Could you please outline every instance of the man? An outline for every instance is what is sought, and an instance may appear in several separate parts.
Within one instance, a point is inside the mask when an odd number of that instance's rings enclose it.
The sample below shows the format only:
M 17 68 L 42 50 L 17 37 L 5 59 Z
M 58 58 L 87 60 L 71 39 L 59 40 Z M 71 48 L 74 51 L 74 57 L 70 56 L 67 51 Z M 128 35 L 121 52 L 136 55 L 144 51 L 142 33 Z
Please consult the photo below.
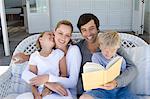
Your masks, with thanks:
M 79 46 L 82 56 L 82 61 L 80 70 L 80 74 L 78 84 L 78 94 L 82 95 L 81 94 L 83 93 L 83 86 L 81 78 L 81 74 L 83 70 L 83 65 L 87 62 L 91 61 L 92 54 L 95 52 L 100 51 L 99 49 L 98 51 L 98 45 L 96 41 L 97 36 L 99 31 L 99 22 L 98 18 L 94 15 L 89 13 L 85 13 L 80 16 L 78 21 L 77 26 L 81 33 L 84 38 L 84 39 L 80 41 L 77 45 Z M 132 94 L 125 86 L 129 85 L 130 82 L 136 77 L 137 73 L 137 69 L 133 63 L 129 59 L 126 53 L 123 49 L 124 48 L 120 48 L 118 51 L 118 54 L 124 57 L 127 63 L 127 69 L 121 75 L 111 82 L 107 83 L 105 86 L 101 86 L 100 85 L 101 89 L 108 90 L 114 90 L 112 89 L 122 87 L 122 91 L 121 89 L 118 93 L 117 99 L 118 98 L 123 96 L 126 99 L 125 96 L 129 99 L 130 96 L 132 96 Z M 96 94 L 91 95 L 87 94 L 84 94 L 79 98 L 83 99 L 104 98 L 106 97 L 104 96 L 103 98 L 103 95 L 108 95 L 110 94 L 100 93 L 99 93 L 98 97 Z M 99 94 L 103 94 L 101 95 Z

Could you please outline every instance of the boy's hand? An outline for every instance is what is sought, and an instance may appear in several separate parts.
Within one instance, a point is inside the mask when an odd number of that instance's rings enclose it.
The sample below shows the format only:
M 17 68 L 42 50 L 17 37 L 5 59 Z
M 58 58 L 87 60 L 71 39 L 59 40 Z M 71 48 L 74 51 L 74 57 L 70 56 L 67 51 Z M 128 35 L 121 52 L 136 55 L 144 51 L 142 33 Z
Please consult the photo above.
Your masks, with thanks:
M 110 82 L 105 84 L 104 85 L 99 87 L 99 88 L 107 90 L 111 90 L 117 87 L 117 82 L 118 81 L 114 80 Z
M 44 97 L 44 96 L 52 94 L 52 91 L 48 88 L 44 86 L 44 90 L 43 88 L 41 96 Z

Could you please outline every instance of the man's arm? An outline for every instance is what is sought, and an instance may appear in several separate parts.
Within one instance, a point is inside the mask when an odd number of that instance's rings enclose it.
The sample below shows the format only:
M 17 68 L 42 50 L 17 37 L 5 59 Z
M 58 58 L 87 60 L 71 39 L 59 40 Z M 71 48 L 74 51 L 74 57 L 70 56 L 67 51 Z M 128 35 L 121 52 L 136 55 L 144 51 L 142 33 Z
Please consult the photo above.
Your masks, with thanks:
M 131 84 L 131 80 L 132 82 L 133 80 L 136 76 L 138 72 L 136 67 L 134 63 L 132 62 L 123 48 L 122 47 L 118 50 L 118 54 L 123 57 L 124 57 L 124 58 L 126 61 L 126 67 L 125 71 L 121 73 L 121 75 L 116 78 L 117 83 L 117 87 L 122 87 L 127 86 L 130 82 Z

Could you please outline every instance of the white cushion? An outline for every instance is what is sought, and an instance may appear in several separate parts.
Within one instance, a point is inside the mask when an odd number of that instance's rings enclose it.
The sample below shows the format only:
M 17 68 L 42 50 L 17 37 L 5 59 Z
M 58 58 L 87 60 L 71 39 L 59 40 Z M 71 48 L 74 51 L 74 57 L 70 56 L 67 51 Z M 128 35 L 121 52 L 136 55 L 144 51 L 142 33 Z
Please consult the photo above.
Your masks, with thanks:
M 16 97 L 20 94 L 11 94 L 6 97 L 3 99 L 16 99 Z
M 150 99 L 150 96 L 138 96 L 138 98 L 136 99 Z
M 128 48 L 124 49 L 128 52 L 127 53 L 133 62 L 134 62 L 138 69 L 138 75 L 136 79 L 131 83 L 131 90 L 137 94 L 150 95 L 150 45 L 146 46 L 138 47 Z

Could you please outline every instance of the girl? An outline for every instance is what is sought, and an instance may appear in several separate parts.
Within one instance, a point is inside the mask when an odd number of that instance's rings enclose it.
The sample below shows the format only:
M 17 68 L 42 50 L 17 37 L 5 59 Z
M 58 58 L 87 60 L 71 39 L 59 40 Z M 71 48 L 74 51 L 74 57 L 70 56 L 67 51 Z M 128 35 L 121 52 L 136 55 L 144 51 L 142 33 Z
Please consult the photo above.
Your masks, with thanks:
M 29 71 L 30 71 L 35 74 L 37 75 L 48 74 L 50 73 L 55 75 L 58 76 L 59 76 L 59 69 L 60 71 L 61 76 L 60 74 L 60 76 L 66 77 L 67 73 L 66 65 L 64 56 L 64 52 L 58 49 L 56 49 L 54 50 L 53 48 L 55 44 L 54 42 L 54 38 L 53 33 L 47 32 L 43 32 L 40 36 L 37 41 L 37 42 L 36 46 L 37 44 L 38 51 L 36 51 L 32 54 L 31 55 L 29 61 Z M 43 90 L 43 85 L 36 87 L 38 86 L 32 85 L 32 92 L 35 99 L 40 98 L 44 96 L 49 93 L 50 93 L 50 89 L 49 91 L 47 87 L 46 86 Z M 59 64 L 60 62 L 60 66 Z

